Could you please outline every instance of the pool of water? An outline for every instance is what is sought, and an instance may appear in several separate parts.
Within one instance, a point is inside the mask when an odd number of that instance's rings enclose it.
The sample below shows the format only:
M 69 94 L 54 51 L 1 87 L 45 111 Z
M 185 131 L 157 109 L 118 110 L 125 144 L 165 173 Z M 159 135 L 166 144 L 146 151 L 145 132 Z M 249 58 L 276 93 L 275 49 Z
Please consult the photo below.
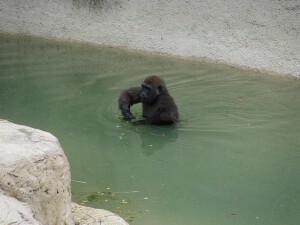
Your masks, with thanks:
M 123 217 L 132 225 L 195 225 L 295 225 L 300 223 L 300 79 L 276 77 L 249 71 L 244 71 L 226 66 L 145 54 L 110 48 L 102 48 L 89 45 L 48 41 L 35 38 L 0 35 L 0 118 L 52 132 L 59 140 L 71 164 L 73 201 L 85 205 L 107 209 L 117 213 Z M 138 86 L 145 77 L 156 73 L 163 77 L 179 108 L 181 122 L 175 126 L 135 126 L 122 120 L 117 105 L 117 100 L 121 91 L 129 87 Z M 134 114 L 141 115 L 141 106 L 137 105 L 133 107 Z

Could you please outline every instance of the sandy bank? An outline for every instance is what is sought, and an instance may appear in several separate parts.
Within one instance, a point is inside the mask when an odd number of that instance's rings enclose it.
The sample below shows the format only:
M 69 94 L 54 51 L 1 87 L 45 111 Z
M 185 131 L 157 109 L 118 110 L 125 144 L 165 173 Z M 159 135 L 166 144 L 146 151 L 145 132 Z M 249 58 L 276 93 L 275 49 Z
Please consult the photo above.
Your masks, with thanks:
M 270 0 L 265 1 L 253 0 L 227 1 L 205 0 L 200 1 L 194 0 L 183 1 L 179 0 L 154 1 L 141 0 L 16 0 L 0 0 L 0 32 L 23 33 L 51 38 L 70 39 L 105 45 L 118 46 L 147 51 L 164 53 L 179 56 L 206 59 L 253 69 L 300 77 L 300 46 L 299 42 L 300 24 L 300 5 L 298 0 L 284 0 L 280 1 Z

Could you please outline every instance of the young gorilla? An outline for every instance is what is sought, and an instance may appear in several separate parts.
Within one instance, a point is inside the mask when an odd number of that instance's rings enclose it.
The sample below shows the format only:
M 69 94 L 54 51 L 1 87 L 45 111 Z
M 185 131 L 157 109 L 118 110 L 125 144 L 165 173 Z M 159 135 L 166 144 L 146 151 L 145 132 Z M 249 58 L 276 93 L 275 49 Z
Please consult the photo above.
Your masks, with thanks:
M 135 119 L 135 117 L 130 110 L 130 107 L 134 104 L 142 102 L 143 106 L 143 115 L 145 119 L 137 121 L 134 123 L 143 124 L 164 125 L 173 124 L 178 122 L 178 110 L 176 105 L 173 99 L 168 92 L 164 80 L 157 76 L 148 76 L 144 81 L 140 87 L 133 87 L 126 90 L 122 92 L 119 98 L 119 107 L 125 120 L 130 120 Z

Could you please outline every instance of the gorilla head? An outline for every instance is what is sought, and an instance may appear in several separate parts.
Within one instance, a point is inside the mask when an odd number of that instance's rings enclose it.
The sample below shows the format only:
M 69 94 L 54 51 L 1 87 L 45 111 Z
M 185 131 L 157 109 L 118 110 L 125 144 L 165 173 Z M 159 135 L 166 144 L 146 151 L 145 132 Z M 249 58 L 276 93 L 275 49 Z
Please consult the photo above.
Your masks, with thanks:
M 156 101 L 158 97 L 163 91 L 165 88 L 165 83 L 162 79 L 157 76 L 150 76 L 145 79 L 141 86 L 142 89 L 140 94 L 141 102 L 143 103 L 150 104 Z

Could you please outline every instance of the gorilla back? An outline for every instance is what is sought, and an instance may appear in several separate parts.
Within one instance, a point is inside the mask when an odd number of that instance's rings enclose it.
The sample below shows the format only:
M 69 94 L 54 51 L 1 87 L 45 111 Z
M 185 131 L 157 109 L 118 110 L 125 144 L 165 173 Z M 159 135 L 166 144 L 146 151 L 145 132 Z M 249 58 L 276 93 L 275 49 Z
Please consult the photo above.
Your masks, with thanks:
M 131 120 L 135 119 L 135 117 L 130 110 L 131 106 L 141 102 L 143 106 L 143 120 L 134 121 L 134 123 L 141 124 L 166 125 L 177 123 L 179 118 L 178 109 L 172 97 L 169 93 L 166 87 L 165 83 L 163 79 L 157 76 L 149 76 L 143 82 L 140 87 L 133 87 L 126 90 L 122 92 L 119 98 L 119 107 L 125 120 Z

